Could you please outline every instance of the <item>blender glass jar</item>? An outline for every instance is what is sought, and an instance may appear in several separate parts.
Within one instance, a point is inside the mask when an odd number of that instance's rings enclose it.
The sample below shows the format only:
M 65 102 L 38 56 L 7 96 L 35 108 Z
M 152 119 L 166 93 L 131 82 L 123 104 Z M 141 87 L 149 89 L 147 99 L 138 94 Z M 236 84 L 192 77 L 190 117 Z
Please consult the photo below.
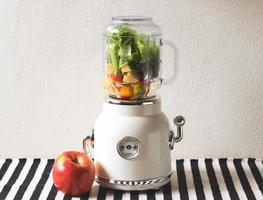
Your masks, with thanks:
M 113 17 L 111 22 L 104 33 L 104 87 L 110 97 L 126 100 L 136 100 L 154 97 L 157 93 L 161 84 L 160 72 L 161 58 L 161 29 L 153 22 L 151 17 L 125 16 L 120 16 L 118 17 Z

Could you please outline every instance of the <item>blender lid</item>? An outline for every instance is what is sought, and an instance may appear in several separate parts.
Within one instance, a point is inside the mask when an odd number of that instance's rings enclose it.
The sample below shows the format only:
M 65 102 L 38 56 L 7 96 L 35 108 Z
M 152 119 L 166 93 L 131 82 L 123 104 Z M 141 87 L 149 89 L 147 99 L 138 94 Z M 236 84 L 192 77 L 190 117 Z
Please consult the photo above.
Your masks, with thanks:
M 117 22 L 131 22 L 146 21 L 152 21 L 152 17 L 144 16 L 136 16 L 130 15 L 132 16 L 118 16 L 112 17 L 112 21 Z

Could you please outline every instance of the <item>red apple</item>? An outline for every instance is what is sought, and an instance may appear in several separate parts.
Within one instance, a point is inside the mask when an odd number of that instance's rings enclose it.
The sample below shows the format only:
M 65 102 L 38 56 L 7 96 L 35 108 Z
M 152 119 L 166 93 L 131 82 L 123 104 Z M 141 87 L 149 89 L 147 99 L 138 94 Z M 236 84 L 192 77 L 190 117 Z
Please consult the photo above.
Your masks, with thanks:
M 81 152 L 72 151 L 68 151 L 61 154 L 55 161 L 52 171 L 53 181 L 57 189 L 69 195 L 76 196 L 86 193 L 90 190 L 94 181 L 95 175 L 95 168 L 93 163 L 90 157 L 85 154 Z

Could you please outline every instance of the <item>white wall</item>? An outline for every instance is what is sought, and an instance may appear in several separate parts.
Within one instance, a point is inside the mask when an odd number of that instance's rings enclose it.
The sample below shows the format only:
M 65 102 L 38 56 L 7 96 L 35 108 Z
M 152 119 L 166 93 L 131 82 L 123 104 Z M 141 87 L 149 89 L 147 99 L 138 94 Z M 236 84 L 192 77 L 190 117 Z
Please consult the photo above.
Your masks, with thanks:
M 178 48 L 178 65 L 176 83 L 161 89 L 164 110 L 170 119 L 179 114 L 184 115 L 187 121 L 185 127 L 185 136 L 182 142 L 175 147 L 174 158 L 225 157 L 263 157 L 263 11 L 263 1 L 247 0 L 182 1 L 134 0 L 106 0 L 102 1 L 74 0 L 1 0 L 0 5 L 0 157 L 53 157 L 65 150 L 82 150 L 81 141 L 90 131 L 101 108 L 103 93 L 101 81 L 102 58 L 102 30 L 112 16 L 133 14 L 153 16 L 154 21 L 162 27 L 163 37 L 172 40 Z M 164 53 L 164 77 L 171 72 L 171 54 L 166 47 Z

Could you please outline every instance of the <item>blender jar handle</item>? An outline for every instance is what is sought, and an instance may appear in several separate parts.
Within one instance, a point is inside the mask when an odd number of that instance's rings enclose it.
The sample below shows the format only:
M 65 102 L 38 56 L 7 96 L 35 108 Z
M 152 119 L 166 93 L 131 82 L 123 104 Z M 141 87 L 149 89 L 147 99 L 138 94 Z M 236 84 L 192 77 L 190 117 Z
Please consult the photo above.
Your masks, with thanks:
M 176 75 L 177 59 L 177 49 L 175 45 L 172 41 L 168 40 L 161 40 L 161 44 L 162 46 L 165 45 L 169 46 L 173 51 L 173 68 L 172 75 L 168 78 L 161 78 L 162 84 L 164 85 L 168 85 L 174 82 Z

